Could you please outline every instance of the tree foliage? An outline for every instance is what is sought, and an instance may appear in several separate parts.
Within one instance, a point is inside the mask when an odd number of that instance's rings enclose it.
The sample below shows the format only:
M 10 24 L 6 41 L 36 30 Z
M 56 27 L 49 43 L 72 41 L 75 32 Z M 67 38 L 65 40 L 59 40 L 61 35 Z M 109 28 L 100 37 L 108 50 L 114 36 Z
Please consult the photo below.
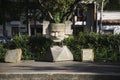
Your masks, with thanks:
M 120 0 L 108 0 L 108 2 L 105 7 L 105 11 L 106 10 L 119 11 L 120 11 Z
M 66 20 L 70 19 L 71 16 L 73 11 L 74 11 L 79 1 L 82 1 L 80 0 L 39 0 L 40 6 L 41 9 L 43 13 L 45 13 L 48 19 L 53 22 L 64 22 Z

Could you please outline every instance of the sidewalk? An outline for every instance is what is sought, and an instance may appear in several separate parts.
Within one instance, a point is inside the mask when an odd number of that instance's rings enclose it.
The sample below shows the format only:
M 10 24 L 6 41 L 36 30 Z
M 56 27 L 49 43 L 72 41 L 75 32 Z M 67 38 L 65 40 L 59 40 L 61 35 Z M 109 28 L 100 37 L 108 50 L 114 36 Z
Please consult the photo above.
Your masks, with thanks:
M 111 80 L 120 80 L 120 63 L 91 63 L 75 62 L 70 61 L 64 62 L 40 62 L 28 61 L 24 61 L 20 63 L 0 63 L 0 76 L 2 77 L 4 73 L 6 77 L 6 74 L 23 74 L 21 75 L 26 74 L 32 74 L 30 75 L 36 74 L 40 76 L 42 74 L 46 74 L 50 76 L 53 74 L 55 75 L 60 74 L 70 74 L 68 75 L 72 74 L 72 76 L 75 75 L 79 76 L 82 75 L 82 76 L 85 75 L 108 75 L 107 77 L 111 75 L 112 76 L 113 76 L 112 78 L 118 77 L 118 79 L 108 79 Z M 41 79 L 34 79 L 37 80 L 43 80 Z M 101 79 L 104 80 L 109 80 L 105 78 L 106 79 Z M 1 80 L 7 80 L 5 79 L 0 79 Z M 54 79 L 52 80 L 56 80 L 58 79 Z M 64 79 L 62 80 L 66 80 L 68 79 Z M 80 79 L 76 79 L 74 80 L 78 80 Z M 87 80 L 91 80 L 93 79 L 89 79 Z M 11 80 L 13 79 L 8 79 Z M 42 79 L 45 80 L 47 79 Z M 51 80 L 53 79 L 48 79 Z M 73 80 L 75 79 L 70 79 Z M 83 79 L 86 80 L 88 79 Z
M 84 73 L 82 72 L 89 73 L 120 73 L 120 63 L 91 63 L 75 62 L 70 61 L 64 62 L 42 62 L 28 61 L 24 61 L 20 63 L 0 63 L 0 73 L 7 72 L 27 72 L 25 71 L 30 72 L 71 72 Z

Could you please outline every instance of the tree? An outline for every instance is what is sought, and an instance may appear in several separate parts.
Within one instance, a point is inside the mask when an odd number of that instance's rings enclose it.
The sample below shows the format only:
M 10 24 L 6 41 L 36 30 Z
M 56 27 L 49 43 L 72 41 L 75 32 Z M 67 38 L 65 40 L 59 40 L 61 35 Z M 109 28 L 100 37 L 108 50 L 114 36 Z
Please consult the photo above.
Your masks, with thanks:
M 67 20 L 68 20 L 72 17 L 72 13 L 73 13 L 77 6 L 78 2 L 82 1 L 80 0 L 39 0 L 40 6 L 40 10 L 41 8 L 42 13 L 46 15 L 47 19 L 51 21 L 52 22 L 60 23 L 59 22 L 61 23 Z
M 18 2 L 20 1 L 8 0 L 1 0 L 0 3 L 0 24 L 4 25 L 3 26 L 3 36 L 7 36 L 6 31 L 6 22 L 14 20 L 19 20 L 20 18 L 21 12 L 22 14 L 22 9 L 25 9 L 20 7 L 22 6 L 22 5 Z M 21 5 L 21 6 L 20 6 L 20 5 Z
M 10 7 L 8 7 L 9 5 L 7 1 L 5 0 L 1 0 L 0 3 L 0 9 L 1 7 L 0 14 L 0 21 L 3 26 L 3 36 L 6 36 L 6 24 L 8 11 L 6 10 Z
M 103 0 L 95 0 L 98 5 L 99 5 L 99 9 L 100 9 L 102 4 L 101 4 Z M 106 6 L 109 2 L 109 0 L 104 0 L 104 1 L 103 7 L 107 7 Z
M 105 11 L 106 10 L 119 11 L 120 11 L 120 0 L 107 0 L 108 2 L 105 7 Z
M 34 25 L 36 23 L 37 17 L 36 13 L 37 13 L 36 9 L 40 8 L 38 6 L 38 1 L 36 0 L 0 0 L 0 24 L 4 25 L 3 26 L 3 35 L 6 36 L 6 22 L 14 20 L 20 20 L 21 15 L 25 17 L 26 18 L 27 28 L 27 34 L 28 32 L 28 20 L 30 19 L 34 21 Z M 31 16 L 30 15 L 29 17 L 29 13 L 35 14 Z
M 25 7 L 25 12 L 26 16 L 25 14 L 27 25 L 27 33 L 30 35 L 28 36 L 32 35 L 30 33 L 30 21 L 34 21 L 34 35 L 37 35 L 37 28 L 36 21 L 37 21 L 40 14 L 39 12 L 40 12 L 38 4 L 38 0 L 28 0 L 24 1 L 24 2 L 26 6 Z

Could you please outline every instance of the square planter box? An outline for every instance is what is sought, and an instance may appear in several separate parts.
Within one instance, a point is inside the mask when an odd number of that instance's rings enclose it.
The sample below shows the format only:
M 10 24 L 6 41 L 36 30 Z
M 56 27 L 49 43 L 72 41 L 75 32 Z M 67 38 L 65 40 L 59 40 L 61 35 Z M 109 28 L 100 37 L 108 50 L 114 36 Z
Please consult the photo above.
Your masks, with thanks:
M 94 56 L 93 49 L 82 49 L 82 61 L 85 62 L 93 62 L 94 60 Z

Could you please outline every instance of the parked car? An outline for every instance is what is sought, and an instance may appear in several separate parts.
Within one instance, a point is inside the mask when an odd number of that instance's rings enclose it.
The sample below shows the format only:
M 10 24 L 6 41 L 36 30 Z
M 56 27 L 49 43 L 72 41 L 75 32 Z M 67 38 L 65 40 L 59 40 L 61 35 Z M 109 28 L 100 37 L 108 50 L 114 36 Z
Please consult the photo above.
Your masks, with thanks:
M 0 36 L 0 43 L 6 43 L 7 42 L 7 38 L 3 36 Z

